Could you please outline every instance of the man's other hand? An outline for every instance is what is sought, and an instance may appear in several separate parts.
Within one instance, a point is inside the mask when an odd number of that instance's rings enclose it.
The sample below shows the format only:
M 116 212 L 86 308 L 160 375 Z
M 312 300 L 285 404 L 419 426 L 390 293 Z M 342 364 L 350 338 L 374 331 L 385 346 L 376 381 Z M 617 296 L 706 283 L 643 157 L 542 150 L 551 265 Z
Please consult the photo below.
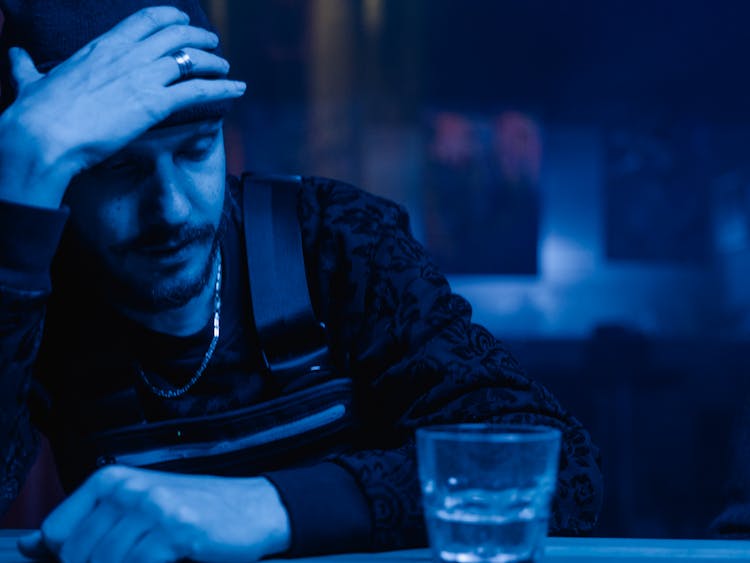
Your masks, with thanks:
M 19 540 L 19 548 L 25 555 L 34 556 L 50 552 L 67 563 L 171 562 L 186 558 L 194 561 L 227 563 L 253 561 L 267 555 L 283 552 L 289 548 L 290 536 L 288 516 L 275 488 L 264 478 L 235 478 L 183 475 L 117 466 L 109 466 L 98 471 L 48 516 L 40 531 Z

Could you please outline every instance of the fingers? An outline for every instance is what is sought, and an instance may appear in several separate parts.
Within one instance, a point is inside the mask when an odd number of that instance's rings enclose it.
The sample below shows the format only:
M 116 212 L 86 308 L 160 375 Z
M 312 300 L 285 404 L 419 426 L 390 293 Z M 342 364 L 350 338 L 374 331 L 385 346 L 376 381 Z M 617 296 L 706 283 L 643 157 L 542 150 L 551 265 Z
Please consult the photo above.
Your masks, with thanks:
M 198 49 L 187 48 L 182 50 L 190 59 L 192 66 L 190 77 L 225 77 L 229 70 L 229 64 L 225 59 Z M 173 83 L 181 78 L 179 66 L 174 56 L 166 55 L 141 72 L 150 74 L 142 78 L 146 81 L 153 81 L 165 86 Z
M 127 516 L 116 523 L 100 540 L 93 549 L 90 559 L 91 563 L 122 563 L 129 552 L 142 538 L 150 532 L 154 524 L 145 518 Z
M 155 89 L 146 89 L 133 86 L 131 80 L 131 102 L 149 116 L 147 127 L 157 123 L 178 111 L 195 105 L 228 100 L 241 97 L 244 93 L 246 86 L 245 82 L 229 80 L 221 78 L 192 78 L 165 87 L 161 86 Z M 168 78 L 162 78 L 160 82 L 172 82 L 180 76 L 176 61 L 166 58 L 162 64 L 166 65 Z
M 85 517 L 95 509 L 100 498 L 104 497 L 119 484 L 127 468 L 111 466 L 97 472 L 91 477 L 77 490 L 58 506 L 47 518 L 42 525 L 42 532 L 46 545 L 52 550 L 58 553 L 66 540 L 80 524 Z
M 136 41 L 129 44 L 106 41 L 101 38 L 89 44 L 60 66 L 78 76 L 76 83 L 84 81 L 89 84 L 105 85 L 122 78 L 130 80 L 132 74 L 136 84 L 142 84 L 146 87 L 157 85 L 165 85 L 177 79 L 172 75 L 176 68 L 179 76 L 179 67 L 174 62 L 173 53 L 180 50 L 191 50 L 193 63 L 206 62 L 205 74 L 223 75 L 228 71 L 228 64 L 211 57 L 198 54 L 198 50 L 209 50 L 218 46 L 218 36 L 206 29 L 180 24 L 173 24 L 162 28 L 141 41 Z M 157 68 L 167 71 L 168 80 L 164 80 L 158 75 L 148 71 L 156 63 Z M 157 78 L 157 83 L 138 80 L 144 78 Z M 194 74 L 202 74 L 195 69 Z M 169 59 L 165 65 L 164 58 Z
M 124 42 L 134 42 L 139 41 L 151 35 L 168 26 L 177 24 L 186 25 L 189 21 L 189 16 L 176 8 L 169 6 L 158 6 L 142 9 L 122 21 L 100 37 L 103 41 Z
M 192 47 L 200 49 L 214 49 L 218 44 L 218 36 L 205 29 L 187 25 L 173 25 L 163 29 L 137 44 L 130 56 L 139 60 L 155 60 L 163 56 L 188 47 Z
M 147 563 L 164 563 L 171 562 L 177 559 L 183 558 L 189 555 L 184 553 L 176 553 L 174 549 L 167 543 L 158 531 L 150 531 L 135 544 L 125 557 L 125 561 L 129 561 Z
M 186 25 L 174 24 L 162 29 L 142 41 L 123 43 L 106 42 L 100 38 L 90 43 L 62 64 L 61 67 L 69 67 L 73 73 L 82 75 L 83 78 L 105 84 L 120 77 L 126 76 L 132 72 L 136 72 L 148 65 L 179 50 L 189 48 L 210 50 L 218 46 L 218 36 L 205 29 Z
M 91 553 L 102 537 L 108 533 L 122 517 L 122 509 L 106 501 L 97 505 L 93 512 L 84 517 L 71 535 L 66 538 L 58 554 L 63 561 L 89 561 Z
M 110 65 L 120 57 L 128 55 L 133 45 L 155 33 L 169 26 L 186 26 L 190 20 L 188 15 L 173 7 L 153 7 L 140 10 L 122 21 L 107 32 L 89 42 L 70 57 L 62 66 L 67 63 L 75 65 L 90 58 L 92 54 L 99 55 L 94 57 L 106 66 Z M 131 56 L 125 60 L 132 60 Z
M 183 109 L 192 105 L 241 97 L 244 93 L 246 88 L 245 82 L 217 79 L 210 80 L 197 78 L 175 84 L 165 89 L 169 106 L 168 113 Z
M 11 73 L 19 91 L 23 89 L 28 84 L 34 82 L 42 77 L 42 74 L 38 72 L 34 63 L 30 55 L 23 49 L 19 47 L 14 47 L 9 50 L 9 57 L 11 65 Z

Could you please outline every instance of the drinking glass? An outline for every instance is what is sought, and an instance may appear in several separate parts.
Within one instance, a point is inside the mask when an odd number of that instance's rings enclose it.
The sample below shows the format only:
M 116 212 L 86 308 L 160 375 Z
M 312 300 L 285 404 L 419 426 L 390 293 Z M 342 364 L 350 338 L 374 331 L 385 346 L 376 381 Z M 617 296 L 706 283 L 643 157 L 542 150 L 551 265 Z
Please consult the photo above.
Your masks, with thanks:
M 559 430 L 540 426 L 489 424 L 458 424 L 419 428 L 416 432 L 418 464 L 426 522 L 431 547 L 437 560 L 445 562 L 472 563 L 517 563 L 534 561 L 541 552 L 547 531 L 551 500 L 556 483 L 561 434 Z

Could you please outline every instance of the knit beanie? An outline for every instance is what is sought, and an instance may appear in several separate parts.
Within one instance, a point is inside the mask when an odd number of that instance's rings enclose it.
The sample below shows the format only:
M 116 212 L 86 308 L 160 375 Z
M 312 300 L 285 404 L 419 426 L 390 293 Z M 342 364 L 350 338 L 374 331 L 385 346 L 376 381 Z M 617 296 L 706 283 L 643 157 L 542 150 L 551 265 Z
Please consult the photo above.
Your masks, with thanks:
M 8 47 L 19 46 L 29 52 L 39 71 L 45 73 L 68 58 L 87 43 L 109 30 L 122 20 L 143 8 L 156 5 L 171 5 L 190 15 L 190 25 L 216 32 L 197 0 L 0 0 L 0 4 L 5 20 L 0 38 L 0 111 L 10 105 L 15 97 L 15 90 L 11 76 L 8 55 Z M 203 103 L 175 112 L 155 127 L 161 127 L 182 124 L 200 120 L 223 117 L 231 107 L 231 100 Z M 206 51 L 221 56 L 220 46 Z

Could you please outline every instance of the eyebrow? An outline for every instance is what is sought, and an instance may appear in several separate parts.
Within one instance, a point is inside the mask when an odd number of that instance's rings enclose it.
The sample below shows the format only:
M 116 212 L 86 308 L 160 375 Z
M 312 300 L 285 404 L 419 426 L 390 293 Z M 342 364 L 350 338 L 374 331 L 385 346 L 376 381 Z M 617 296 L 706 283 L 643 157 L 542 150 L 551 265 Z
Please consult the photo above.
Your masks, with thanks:
M 220 132 L 219 128 L 214 129 L 201 131 L 195 133 L 184 139 L 189 142 L 189 141 L 198 139 L 206 137 L 214 136 Z
M 221 129 L 220 123 L 216 122 L 206 126 L 203 128 L 185 137 L 185 139 L 179 144 L 183 144 L 198 140 L 208 137 L 212 137 L 220 133 Z

